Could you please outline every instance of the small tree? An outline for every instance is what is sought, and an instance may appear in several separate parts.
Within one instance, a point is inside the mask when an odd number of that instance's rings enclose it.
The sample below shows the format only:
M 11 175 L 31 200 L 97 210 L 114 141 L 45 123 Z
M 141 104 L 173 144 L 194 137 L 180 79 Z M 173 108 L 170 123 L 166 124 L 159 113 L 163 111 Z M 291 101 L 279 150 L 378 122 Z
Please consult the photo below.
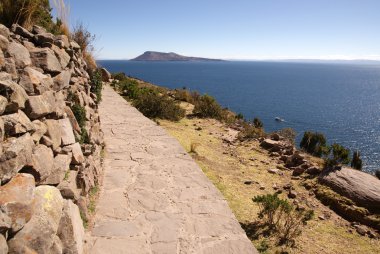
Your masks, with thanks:
M 346 148 L 339 144 L 335 143 L 331 146 L 331 153 L 330 155 L 325 161 L 326 166 L 335 166 L 343 164 L 349 164 L 350 162 L 350 151 Z
M 330 150 L 327 144 L 326 138 L 325 137 L 322 133 L 306 131 L 300 143 L 300 147 L 306 151 L 307 152 L 315 156 L 321 157 L 325 155 L 329 154 Z
M 362 159 L 360 157 L 360 152 L 358 151 L 354 151 L 353 156 L 351 163 L 351 167 L 355 169 L 360 170 L 362 169 Z
M 222 116 L 222 109 L 220 105 L 218 103 L 213 97 L 206 94 L 202 96 L 195 102 L 195 106 L 193 112 L 197 115 L 202 118 L 214 118 L 220 120 Z
M 256 129 L 257 128 L 263 128 L 263 124 L 262 121 L 258 118 L 254 118 L 253 123 Z

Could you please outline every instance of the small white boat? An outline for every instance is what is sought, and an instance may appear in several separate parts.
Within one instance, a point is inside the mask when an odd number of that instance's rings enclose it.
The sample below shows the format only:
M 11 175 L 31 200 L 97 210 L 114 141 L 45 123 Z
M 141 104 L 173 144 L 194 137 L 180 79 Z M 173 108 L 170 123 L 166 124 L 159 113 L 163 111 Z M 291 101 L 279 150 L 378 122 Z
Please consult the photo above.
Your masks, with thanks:
M 275 121 L 280 122 L 284 122 L 285 120 L 279 117 L 275 117 Z

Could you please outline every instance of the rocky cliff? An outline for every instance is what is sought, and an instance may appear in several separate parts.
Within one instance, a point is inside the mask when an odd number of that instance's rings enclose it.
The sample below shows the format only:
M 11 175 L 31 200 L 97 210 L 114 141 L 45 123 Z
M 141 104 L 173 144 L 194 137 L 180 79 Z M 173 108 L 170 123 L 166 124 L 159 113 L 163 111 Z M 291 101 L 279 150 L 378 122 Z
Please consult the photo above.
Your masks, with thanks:
M 98 183 L 102 171 L 101 158 L 103 139 L 99 121 L 96 94 L 92 93 L 92 82 L 78 44 L 63 35 L 55 36 L 36 26 L 30 31 L 16 25 L 9 29 L 0 24 L 0 210 L 0 253 L 83 253 L 84 228 L 82 220 L 87 220 L 88 214 L 87 209 L 91 191 Z

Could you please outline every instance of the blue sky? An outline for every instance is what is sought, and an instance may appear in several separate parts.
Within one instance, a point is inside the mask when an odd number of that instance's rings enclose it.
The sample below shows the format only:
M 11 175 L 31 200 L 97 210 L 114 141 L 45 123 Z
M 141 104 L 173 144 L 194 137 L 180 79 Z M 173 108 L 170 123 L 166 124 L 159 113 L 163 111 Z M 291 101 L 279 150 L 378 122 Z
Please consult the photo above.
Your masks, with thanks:
M 96 58 L 101 59 L 130 59 L 148 50 L 179 53 L 184 55 L 231 59 L 380 59 L 380 0 L 107 0 L 65 0 L 70 9 L 70 26 L 82 21 L 92 33 L 96 34 L 97 38 L 95 45 L 97 49 Z

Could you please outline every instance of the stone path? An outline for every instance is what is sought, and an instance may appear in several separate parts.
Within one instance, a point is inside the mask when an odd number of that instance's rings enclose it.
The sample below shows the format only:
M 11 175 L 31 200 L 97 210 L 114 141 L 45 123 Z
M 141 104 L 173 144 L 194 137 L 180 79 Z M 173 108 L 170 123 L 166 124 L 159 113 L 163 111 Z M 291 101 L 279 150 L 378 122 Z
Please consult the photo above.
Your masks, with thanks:
M 105 174 L 95 217 L 95 224 L 91 234 L 91 254 L 104 254 L 124 253 L 133 254 L 158 253 L 162 254 L 183 253 L 249 254 L 257 252 L 245 234 L 220 193 L 207 178 L 199 167 L 174 138 L 170 136 L 160 127 L 145 117 L 108 86 L 103 90 L 103 101 L 100 106 L 100 116 L 106 143 Z

